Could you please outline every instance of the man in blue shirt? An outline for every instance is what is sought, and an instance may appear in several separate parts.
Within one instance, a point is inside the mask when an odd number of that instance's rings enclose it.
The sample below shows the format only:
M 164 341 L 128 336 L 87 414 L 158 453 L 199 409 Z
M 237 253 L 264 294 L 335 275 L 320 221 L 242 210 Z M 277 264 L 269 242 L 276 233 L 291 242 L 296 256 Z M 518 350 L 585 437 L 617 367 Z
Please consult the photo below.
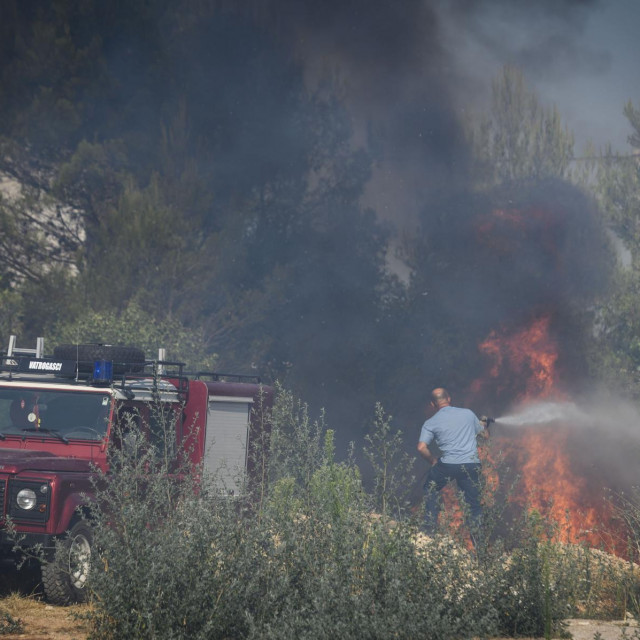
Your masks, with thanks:
M 487 435 L 487 423 L 479 420 L 471 410 L 451 406 L 451 397 L 444 387 L 433 389 L 431 404 L 438 411 L 423 424 L 418 444 L 418 451 L 431 465 L 424 487 L 427 493 L 425 519 L 425 531 L 432 534 L 435 530 L 440 507 L 439 494 L 448 482 L 455 480 L 469 508 L 472 521 L 472 535 L 481 523 L 482 509 L 480 493 L 480 474 L 481 468 L 476 437 L 480 433 Z M 442 454 L 439 460 L 428 447 L 432 442 L 436 443 Z

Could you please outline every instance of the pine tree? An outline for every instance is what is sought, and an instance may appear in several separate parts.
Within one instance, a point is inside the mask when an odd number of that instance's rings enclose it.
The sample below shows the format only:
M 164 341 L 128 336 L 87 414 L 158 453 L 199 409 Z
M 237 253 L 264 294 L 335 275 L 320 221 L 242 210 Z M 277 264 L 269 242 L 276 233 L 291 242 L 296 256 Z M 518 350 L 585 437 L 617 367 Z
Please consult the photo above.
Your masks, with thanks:
M 609 145 L 603 150 L 594 167 L 595 180 L 594 189 L 602 208 L 607 224 L 621 245 L 619 249 L 618 273 L 608 296 L 597 309 L 598 332 L 592 355 L 593 367 L 603 378 L 636 397 L 640 397 L 640 268 L 640 111 L 630 102 L 625 105 L 624 112 L 632 128 L 628 141 L 632 149 L 632 154 L 616 154 Z
M 475 171 L 479 184 L 486 186 L 515 180 L 532 179 L 542 179 L 550 177 L 568 177 L 574 146 L 573 136 L 562 123 L 557 107 L 546 107 L 540 103 L 536 93 L 528 88 L 522 72 L 515 67 L 505 66 L 493 83 L 491 107 L 488 113 L 467 122 L 467 129 L 473 152 Z

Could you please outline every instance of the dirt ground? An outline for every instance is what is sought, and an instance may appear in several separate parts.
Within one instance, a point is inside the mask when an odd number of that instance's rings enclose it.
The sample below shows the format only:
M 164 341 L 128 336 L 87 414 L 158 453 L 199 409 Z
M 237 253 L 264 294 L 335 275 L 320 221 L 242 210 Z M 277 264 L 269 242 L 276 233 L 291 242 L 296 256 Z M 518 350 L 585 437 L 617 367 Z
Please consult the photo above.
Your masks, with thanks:
M 623 638 L 629 640 L 633 640 L 640 637 L 640 629 L 635 621 L 600 621 L 580 619 L 568 620 L 568 630 L 574 640 L 594 640 L 597 636 L 603 640 L 617 640 Z
M 87 640 L 88 630 L 77 616 L 87 609 L 83 606 L 57 607 L 46 604 L 43 600 L 39 582 L 40 576 L 39 569 L 26 565 L 18 573 L 12 566 L 0 565 L 0 636 L 1 640 L 18 638 L 25 640 Z M 10 623 L 3 613 L 7 613 L 15 620 L 20 620 L 22 629 L 19 633 L 7 634 L 6 631 Z
M 87 608 L 82 606 L 62 607 L 55 607 L 44 603 L 33 598 L 19 598 L 20 602 L 14 602 L 18 597 L 11 596 L 0 601 L 0 606 L 14 618 L 21 621 L 21 629 L 19 633 L 2 635 L 2 639 L 43 640 L 86 640 L 89 632 L 77 615 L 82 613 Z
M 23 631 L 17 634 L 2 635 L 3 640 L 87 640 L 89 631 L 76 616 L 86 610 L 84 606 L 62 607 L 53 607 L 35 599 L 20 598 L 20 602 L 14 605 L 12 596 L 0 601 L 3 608 L 21 619 L 23 623 Z M 624 638 L 628 640 L 639 637 L 636 633 L 639 629 L 619 621 L 569 620 L 568 625 L 568 630 L 574 640 L 592 640 L 599 638 L 603 640 L 620 640 Z

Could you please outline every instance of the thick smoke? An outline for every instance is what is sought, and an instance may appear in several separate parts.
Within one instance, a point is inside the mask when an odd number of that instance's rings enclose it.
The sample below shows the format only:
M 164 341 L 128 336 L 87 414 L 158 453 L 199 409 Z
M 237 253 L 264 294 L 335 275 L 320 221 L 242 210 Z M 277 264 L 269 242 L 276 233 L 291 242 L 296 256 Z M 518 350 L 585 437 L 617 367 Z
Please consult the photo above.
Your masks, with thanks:
M 389 0 L 351 0 L 316 3 L 287 0 L 273 5 L 272 19 L 303 63 L 310 87 L 317 87 L 328 74 L 340 81 L 344 97 L 353 117 L 356 142 L 366 140 L 376 151 L 376 166 L 364 202 L 376 210 L 379 217 L 395 224 L 399 231 L 413 233 L 421 211 L 436 188 L 453 183 L 464 189 L 467 172 L 467 153 L 459 127 L 460 118 L 485 106 L 490 89 L 489 80 L 503 64 L 517 65 L 531 82 L 566 79 L 577 73 L 599 74 L 609 69 L 609 53 L 594 48 L 583 37 L 588 18 L 598 10 L 599 0 L 546 0 L 538 2 L 499 0 L 409 0 L 400 7 Z
M 364 200 L 381 218 L 395 225 L 397 233 L 420 237 L 418 254 L 411 257 L 416 317 L 426 319 L 435 330 L 427 333 L 419 319 L 408 327 L 415 337 L 415 353 L 395 355 L 407 362 L 407 371 L 420 372 L 416 385 L 410 380 L 392 401 L 403 407 L 417 408 L 415 397 L 431 384 L 457 385 L 460 399 L 466 382 L 484 366 L 476 345 L 493 330 L 518 328 L 540 313 L 551 314 L 553 336 L 562 347 L 559 364 L 565 380 L 578 381 L 586 367 L 580 342 L 586 320 L 581 313 L 606 287 L 611 257 L 594 203 L 579 189 L 557 180 L 535 185 L 513 185 L 480 195 L 469 187 L 467 155 L 459 121 L 465 110 L 481 106 L 475 99 L 487 94 L 487 86 L 476 92 L 472 68 L 460 69 L 458 51 L 473 44 L 503 63 L 520 65 L 532 80 L 541 80 L 553 73 L 556 77 L 586 69 L 598 74 L 607 64 L 607 56 L 581 41 L 586 21 L 599 4 L 594 1 L 531 2 L 443 0 L 405 2 L 399 12 L 397 2 L 350 0 L 320 3 L 292 1 L 278 4 L 278 25 L 302 61 L 310 87 L 319 87 L 328 72 L 340 80 L 355 127 L 355 144 L 364 139 L 376 152 L 376 165 Z M 450 362 L 433 363 L 429 345 L 452 330 L 458 338 Z M 488 397 L 482 401 L 498 406 L 515 398 L 519 389 L 513 387 L 511 398 Z
M 372 3 L 364 0 L 352 0 L 315 3 L 290 0 L 284 13 L 294 39 L 293 47 L 302 60 L 310 87 L 317 87 L 329 76 L 338 83 L 353 119 L 355 144 L 364 143 L 375 153 L 374 173 L 365 198 L 365 204 L 375 209 L 379 217 L 400 227 L 415 226 L 417 214 L 432 189 L 466 172 L 467 151 L 462 141 L 452 97 L 451 61 L 443 46 L 440 22 L 432 3 L 419 0 L 403 2 L 401 11 L 396 3 L 381 0 Z
M 575 72 L 602 73 L 609 66 L 609 57 L 582 41 L 587 18 L 597 9 L 597 1 L 424 0 L 403 2 L 348 0 L 318 3 L 291 0 L 275 3 L 271 19 L 302 63 L 309 88 L 321 89 L 327 77 L 340 87 L 355 126 L 354 145 L 362 144 L 375 151 L 375 168 L 364 200 L 380 217 L 417 238 L 418 253 L 410 258 L 413 275 L 410 290 L 413 314 L 405 325 L 412 350 L 394 353 L 391 359 L 403 361 L 406 376 L 399 385 L 385 389 L 395 413 L 418 422 L 428 387 L 447 386 L 463 401 L 469 381 L 486 370 L 486 362 L 477 345 L 494 330 L 516 331 L 542 315 L 549 316 L 551 337 L 559 347 L 558 374 L 566 392 L 584 393 L 586 317 L 584 311 L 607 286 L 611 257 L 596 206 L 580 189 L 558 180 L 498 188 L 480 195 L 468 184 L 468 151 L 461 136 L 460 118 L 468 111 L 484 106 L 487 73 L 476 74 L 482 64 L 515 64 L 534 82 L 562 79 Z M 622 402 L 587 404 L 575 399 L 570 442 L 576 453 L 576 472 L 605 483 L 607 471 L 592 472 L 604 460 L 608 469 L 618 460 L 624 470 L 631 461 L 639 416 Z M 524 381 L 515 377 L 502 393 L 486 389 L 483 395 L 470 396 L 478 409 L 506 411 L 523 390 Z M 434 362 L 431 355 L 434 342 L 451 342 L 449 361 Z M 608 478 L 619 488 L 631 480 L 620 469 Z M 461 52 L 478 54 L 476 63 L 466 68 L 460 67 Z
M 567 73 L 571 67 L 600 69 L 607 59 L 579 42 L 586 16 L 597 7 L 596 2 L 556 1 L 371 0 L 214 0 L 191 3 L 187 0 L 177 6 L 165 2 L 135 3 L 130 10 L 95 2 L 94 21 L 114 25 L 104 35 L 105 77 L 97 76 L 89 94 L 91 118 L 77 136 L 89 140 L 134 140 L 130 163 L 140 173 L 154 174 L 158 155 L 167 155 L 166 163 L 189 159 L 173 170 L 189 175 L 193 159 L 198 177 L 213 192 L 184 198 L 214 200 L 196 223 L 219 232 L 236 213 L 237 201 L 261 187 L 261 218 L 245 232 L 273 240 L 260 257 L 253 253 L 245 273 L 235 267 L 235 247 L 224 243 L 219 261 L 250 289 L 266 263 L 297 267 L 306 262 L 288 263 L 281 254 L 297 252 L 299 246 L 285 246 L 302 200 L 270 201 L 269 184 L 304 185 L 309 134 L 298 96 L 301 76 L 309 93 L 317 91 L 345 106 L 353 123 L 352 147 L 364 147 L 374 157 L 374 169 L 362 202 L 400 233 L 409 231 L 417 242 L 409 262 L 414 278 L 406 292 L 406 319 L 394 308 L 390 331 L 381 337 L 371 319 L 374 311 L 334 292 L 376 287 L 375 278 L 340 289 L 347 278 L 357 279 L 361 273 L 342 264 L 331 265 L 334 284 L 326 282 L 328 271 L 309 266 L 286 313 L 300 321 L 286 325 L 298 340 L 284 358 L 300 357 L 308 379 L 317 371 L 316 392 L 333 368 L 332 356 L 359 372 L 377 370 L 367 391 L 358 388 L 358 375 L 351 375 L 343 403 L 358 407 L 357 393 L 385 401 L 395 413 L 415 420 L 429 384 L 457 385 L 462 391 L 484 364 L 476 346 L 492 330 L 505 326 L 517 327 L 539 311 L 553 314 L 553 332 L 566 347 L 563 365 L 569 373 L 582 370 L 575 314 L 603 287 L 605 252 L 592 203 L 578 190 L 560 182 L 500 189 L 479 196 L 468 184 L 468 157 L 460 122 L 463 109 L 477 105 L 473 69 L 460 69 L 457 51 L 475 42 L 505 63 L 525 65 L 525 71 Z M 313 258 L 338 263 L 356 243 L 356 228 L 330 196 L 321 208 L 334 211 L 335 234 Z M 69 3 L 75 10 L 74 27 L 88 39 L 92 32 L 80 3 Z M 304 321 L 323 312 L 323 333 L 309 339 Z M 437 362 L 432 356 L 435 342 L 450 344 L 449 360 Z M 351 343 L 332 341 L 324 325 L 353 336 Z M 213 317 L 220 292 L 214 291 L 206 312 Z M 315 306 L 308 306 L 316 290 L 327 297 Z M 156 141 L 160 121 L 169 148 Z M 334 344 L 353 349 L 346 358 Z M 26 15 L 23 33 L 33 32 Z M 345 391 L 344 377 L 333 386 Z M 348 251 L 333 251 L 341 243 Z

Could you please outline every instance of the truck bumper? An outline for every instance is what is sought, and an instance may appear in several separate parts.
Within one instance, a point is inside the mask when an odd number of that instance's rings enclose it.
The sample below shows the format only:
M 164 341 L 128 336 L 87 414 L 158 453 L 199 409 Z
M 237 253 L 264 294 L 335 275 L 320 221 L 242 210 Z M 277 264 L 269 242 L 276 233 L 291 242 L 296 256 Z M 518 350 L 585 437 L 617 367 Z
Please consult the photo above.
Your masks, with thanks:
M 55 549 L 55 540 L 53 536 L 47 534 L 31 533 L 17 533 L 17 541 L 4 530 L 0 530 L 0 561 L 9 562 L 15 562 L 19 560 L 22 554 L 20 549 L 35 551 L 39 550 L 47 554 Z

